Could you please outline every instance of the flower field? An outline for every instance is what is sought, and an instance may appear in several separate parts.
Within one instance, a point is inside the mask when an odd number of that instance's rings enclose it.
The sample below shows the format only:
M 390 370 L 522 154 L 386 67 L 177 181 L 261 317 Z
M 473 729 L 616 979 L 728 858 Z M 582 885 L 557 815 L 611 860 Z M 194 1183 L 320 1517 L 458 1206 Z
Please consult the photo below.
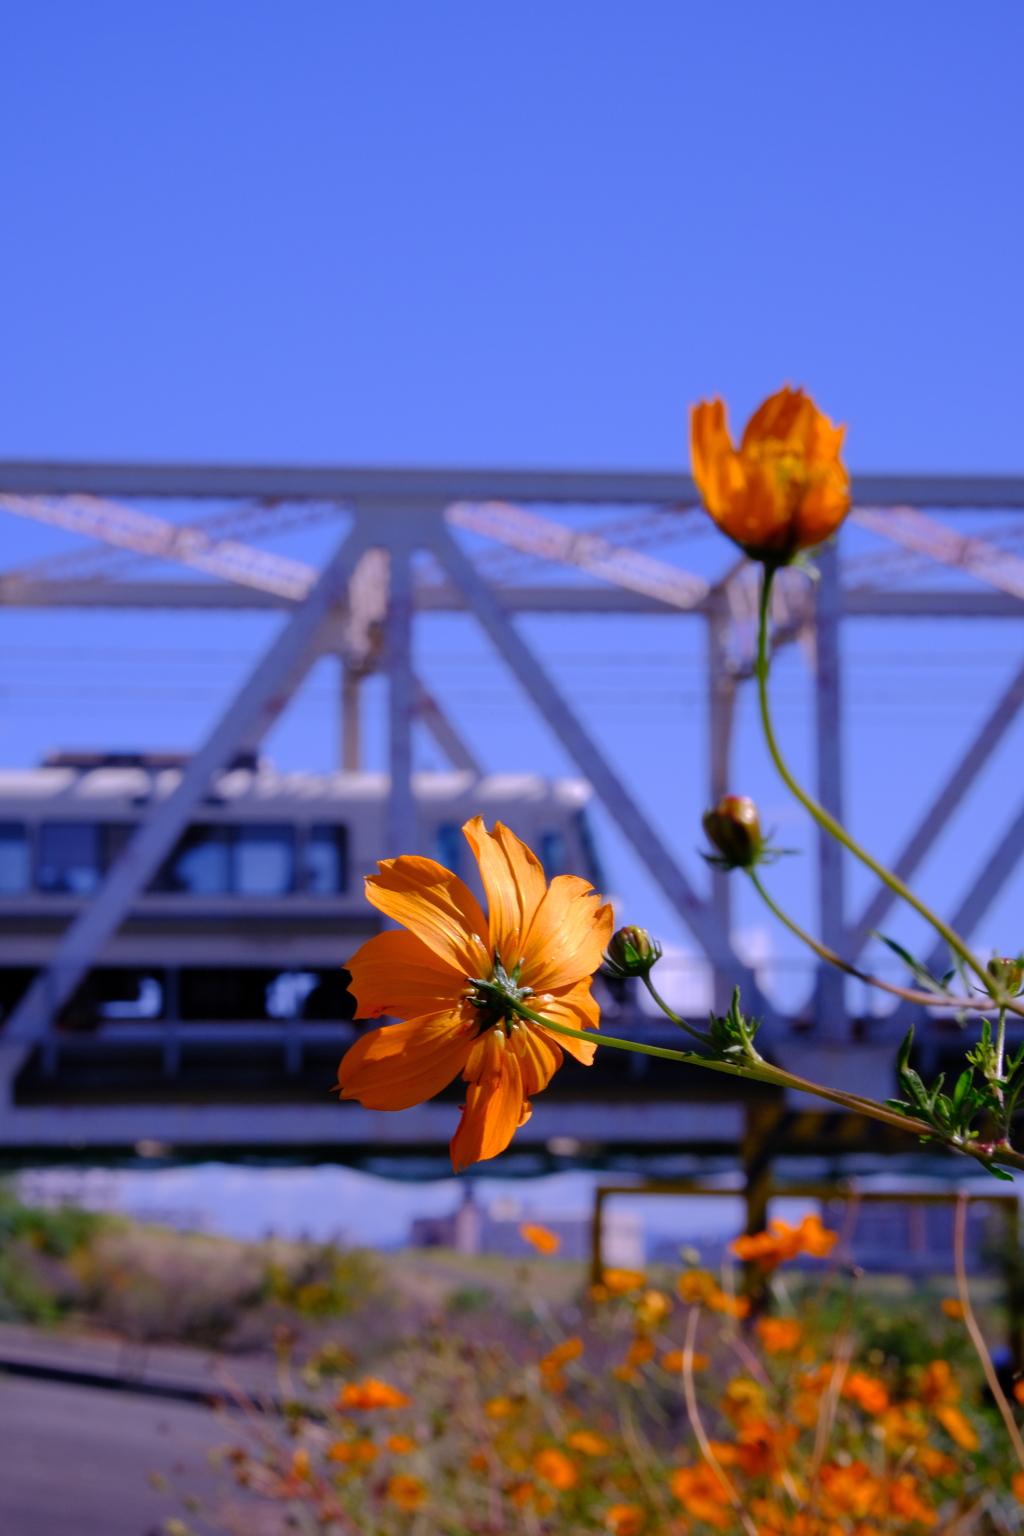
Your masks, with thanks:
M 868 1536 L 1019 1531 L 1024 1521 L 1024 1481 L 999 1414 L 987 1395 L 957 1300 L 936 1295 L 914 1308 L 903 1295 L 893 1305 L 861 1278 L 825 1264 L 828 1235 L 813 1220 L 747 1240 L 748 1262 L 764 1285 L 754 1298 L 737 1290 L 730 1265 L 719 1276 L 693 1265 L 671 1275 L 608 1270 L 601 1285 L 573 1289 L 548 1257 L 518 1267 L 511 1291 L 453 1294 L 446 1309 L 423 1314 L 415 1331 L 358 1349 L 359 1326 L 307 1353 L 280 1338 L 280 1412 L 237 1396 L 224 1414 L 225 1442 L 215 1456 L 226 1483 L 220 1509 L 194 1512 L 174 1530 L 391 1534 L 611 1532 L 611 1536 L 776 1536 Z

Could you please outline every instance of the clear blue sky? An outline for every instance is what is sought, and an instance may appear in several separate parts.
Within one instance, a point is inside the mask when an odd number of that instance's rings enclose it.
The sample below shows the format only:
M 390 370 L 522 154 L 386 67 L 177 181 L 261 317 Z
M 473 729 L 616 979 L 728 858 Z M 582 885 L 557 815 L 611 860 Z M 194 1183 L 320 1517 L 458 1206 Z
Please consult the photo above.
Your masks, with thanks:
M 849 432 L 849 461 L 857 469 L 1024 471 L 1021 253 L 1024 249 L 1024 10 L 1012 3 L 641 3 L 261 3 L 257 0 L 152 5 L 12 0 L 0 21 L 0 456 L 684 467 L 687 403 L 720 391 L 737 421 L 782 380 L 805 384 Z M 0 623 L 0 761 L 30 761 L 48 744 L 187 745 L 201 734 L 269 631 L 265 619 L 7 614 Z M 866 733 L 851 759 L 852 811 L 890 852 L 1013 666 L 1014 625 L 861 630 L 849 707 Z M 699 643 L 657 620 L 644 627 L 530 626 L 569 687 L 590 687 L 589 720 L 694 870 L 703 787 Z M 504 707 L 490 674 L 465 680 L 466 639 L 456 623 L 435 630 L 433 670 L 488 764 L 565 769 L 544 733 L 525 723 L 496 747 L 479 694 Z M 285 765 L 327 766 L 333 756 L 334 681 L 322 671 L 271 745 Z M 673 921 L 607 828 L 614 882 L 636 914 L 673 930 Z M 790 812 L 759 756 L 746 714 L 739 733 L 742 773 L 791 843 Z M 1016 805 L 1019 745 L 1009 744 L 970 810 Z M 4 519 L 5 566 L 73 542 Z M 784 725 L 802 745 L 809 697 L 795 658 L 783 665 Z M 948 909 L 967 878 L 945 854 L 927 876 Z M 980 670 L 953 691 L 943 655 L 974 646 Z M 635 702 L 621 662 L 630 656 L 666 685 Z M 806 905 L 811 888 L 807 861 L 792 860 L 777 876 Z M 1002 903 L 1008 943 L 1020 892 Z M 878 792 L 898 784 L 904 808 Z
M 9 0 L 0 23 L 4 86 L 0 102 L 0 454 L 382 462 L 475 462 L 658 466 L 684 463 L 683 410 L 695 396 L 723 391 L 739 416 L 783 379 L 806 382 L 849 429 L 855 467 L 1022 470 L 1023 93 L 1024 13 L 1018 3 L 693 3 L 518 0 L 516 4 L 223 0 L 155 5 Z

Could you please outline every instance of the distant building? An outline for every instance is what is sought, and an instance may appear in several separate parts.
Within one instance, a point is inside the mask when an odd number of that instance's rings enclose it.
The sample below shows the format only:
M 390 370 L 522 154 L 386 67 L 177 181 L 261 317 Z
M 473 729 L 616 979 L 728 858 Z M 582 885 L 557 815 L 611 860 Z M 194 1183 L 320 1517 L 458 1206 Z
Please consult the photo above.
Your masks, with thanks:
M 560 1239 L 559 1258 L 584 1262 L 591 1258 L 592 1224 L 589 1216 L 571 1218 L 551 1217 L 522 1209 L 515 1200 L 498 1200 L 485 1209 L 476 1202 L 472 1185 L 466 1183 L 460 1207 L 448 1216 L 415 1218 L 410 1227 L 410 1246 L 419 1248 L 444 1247 L 466 1254 L 495 1254 L 514 1259 L 536 1258 L 536 1251 L 520 1234 L 520 1226 L 527 1221 L 539 1223 Z M 641 1268 L 644 1262 L 643 1228 L 638 1214 L 628 1211 L 607 1211 L 603 1220 L 602 1243 L 604 1262 L 608 1267 Z

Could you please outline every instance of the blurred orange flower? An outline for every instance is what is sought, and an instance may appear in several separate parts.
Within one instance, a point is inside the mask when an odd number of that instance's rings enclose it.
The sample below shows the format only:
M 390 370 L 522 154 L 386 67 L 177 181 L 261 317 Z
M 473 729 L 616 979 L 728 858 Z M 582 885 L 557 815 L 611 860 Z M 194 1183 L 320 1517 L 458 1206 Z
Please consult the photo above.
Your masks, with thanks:
M 730 1495 L 722 1480 L 713 1468 L 704 1462 L 693 1467 L 680 1468 L 670 1476 L 669 1485 L 673 1494 L 688 1513 L 720 1530 L 726 1530 L 733 1522 Z
M 931 1409 L 939 1404 L 951 1404 L 959 1401 L 961 1394 L 960 1388 L 953 1376 L 949 1362 L 943 1359 L 937 1359 L 928 1363 L 920 1374 L 918 1385 L 918 1393 L 922 1402 Z
M 795 1319 L 759 1318 L 755 1325 L 756 1330 L 769 1354 L 793 1352 L 802 1338 L 802 1327 Z
M 353 1462 L 361 1462 L 368 1463 L 375 1460 L 378 1453 L 376 1445 L 372 1441 L 365 1439 L 359 1439 L 352 1441 L 338 1441 L 331 1445 L 327 1453 L 328 1459 L 344 1463 Z
M 539 1365 L 542 1372 L 548 1372 L 556 1370 L 569 1361 L 579 1357 L 583 1351 L 583 1340 L 578 1336 L 572 1336 L 556 1346 L 540 1360 Z
M 540 1253 L 550 1255 L 557 1253 L 561 1246 L 561 1238 L 540 1224 L 525 1223 L 519 1226 L 519 1235 Z
M 629 1381 L 633 1379 L 636 1369 L 651 1359 L 655 1353 L 655 1344 L 646 1337 L 641 1336 L 633 1340 L 622 1364 L 613 1369 L 613 1375 L 622 1380 Z
M 954 1460 L 930 1445 L 922 1445 L 917 1448 L 915 1459 L 916 1463 L 931 1477 L 945 1477 L 957 1471 L 957 1465 Z
M 665 1292 L 655 1289 L 647 1289 L 636 1303 L 636 1313 L 638 1325 L 646 1327 L 656 1327 L 668 1315 L 672 1307 L 671 1299 Z
M 417 1448 L 417 1442 L 409 1437 L 402 1435 L 393 1435 L 388 1438 L 386 1442 L 388 1450 L 395 1454 L 406 1454 L 413 1451 Z
M 387 1499 L 405 1512 L 412 1512 L 419 1508 L 426 1498 L 426 1488 L 420 1479 L 404 1474 L 395 1474 L 387 1481 Z
M 623 1295 L 643 1287 L 645 1277 L 642 1272 L 624 1269 L 613 1268 L 604 1270 L 603 1275 L 604 1286 L 610 1294 Z
M 580 1356 L 583 1350 L 583 1343 L 581 1338 L 575 1335 L 554 1348 L 538 1362 L 542 1384 L 547 1390 L 560 1391 L 568 1384 L 561 1369 L 563 1365 Z
M 566 1443 L 570 1448 L 591 1456 L 605 1455 L 611 1448 L 609 1442 L 591 1431 L 582 1430 L 569 1433 L 566 1437 Z
M 845 1380 L 842 1390 L 842 1396 L 857 1403 L 866 1413 L 875 1416 L 883 1413 L 889 1406 L 889 1394 L 883 1382 L 860 1371 L 850 1373 Z
M 517 1016 L 507 1004 L 526 997 L 532 1010 L 575 1029 L 597 1029 L 600 1013 L 589 988 L 613 929 L 613 912 L 581 877 L 562 875 L 547 884 L 541 865 L 529 848 L 500 822 L 490 834 L 477 816 L 462 828 L 477 860 L 491 913 L 487 920 L 471 890 L 454 874 L 430 859 L 405 856 L 379 863 L 379 874 L 366 879 L 366 899 L 405 928 L 374 936 L 347 961 L 359 1018 L 393 1016 L 402 1022 L 363 1034 L 343 1057 L 338 1074 L 341 1096 L 380 1110 L 402 1110 L 429 1100 L 460 1073 L 468 1085 L 462 1119 L 451 1144 L 452 1165 L 458 1170 L 502 1152 L 531 1113 L 530 1096 L 546 1087 L 566 1052 L 589 1066 L 597 1046 L 555 1033 Z
M 748 421 L 738 450 L 732 445 L 724 403 L 718 399 L 696 405 L 691 412 L 691 461 L 693 475 L 706 508 L 716 525 L 753 558 L 784 565 L 797 551 L 820 544 L 838 528 L 850 507 L 850 481 L 839 456 L 845 428 L 835 427 L 803 391 L 785 387 L 765 401 Z
M 615 1504 L 607 1510 L 604 1517 L 604 1523 L 614 1536 L 639 1536 L 645 1522 L 645 1515 L 642 1507 L 634 1504 Z
M 688 1270 L 680 1276 L 676 1287 L 681 1299 L 688 1305 L 703 1303 L 712 1310 L 738 1318 L 746 1318 L 750 1309 L 750 1300 L 746 1297 L 729 1297 L 710 1273 L 702 1270 Z
M 943 1298 L 941 1302 L 941 1308 L 945 1315 L 955 1320 L 963 1319 L 964 1315 L 964 1310 L 962 1304 L 959 1300 L 952 1298 Z
M 511 1400 L 503 1395 L 487 1401 L 484 1406 L 484 1411 L 487 1417 L 495 1420 L 499 1420 L 512 1416 L 515 1411 L 515 1406 Z
M 534 1456 L 533 1465 L 536 1475 L 559 1491 L 569 1490 L 577 1484 L 579 1477 L 578 1469 L 567 1455 L 555 1448 L 543 1449 Z
M 366 1377 L 359 1383 L 349 1383 L 343 1387 L 336 1404 L 340 1408 L 368 1409 L 405 1407 L 411 1404 L 411 1398 L 402 1392 L 388 1384 L 371 1377 Z
M 763 1270 L 769 1270 L 802 1254 L 817 1258 L 827 1257 L 836 1243 L 838 1234 L 825 1229 L 818 1215 L 812 1214 L 804 1218 L 799 1227 L 793 1227 L 780 1219 L 769 1222 L 769 1230 L 739 1237 L 730 1244 L 731 1252 L 742 1260 L 756 1262 Z
M 954 1442 L 966 1451 L 973 1451 L 979 1448 L 979 1438 L 975 1430 L 959 1407 L 947 1404 L 939 1404 L 933 1410 L 935 1416 Z
M 1024 1505 L 1024 1469 L 1014 1475 L 1011 1481 L 1011 1490 L 1018 1502 Z
M 660 1361 L 662 1368 L 671 1373 L 679 1373 L 683 1370 L 684 1354 L 683 1350 L 674 1350 L 665 1354 Z M 692 1368 L 695 1372 L 706 1369 L 710 1363 L 710 1357 L 702 1353 L 694 1353 L 692 1361 Z

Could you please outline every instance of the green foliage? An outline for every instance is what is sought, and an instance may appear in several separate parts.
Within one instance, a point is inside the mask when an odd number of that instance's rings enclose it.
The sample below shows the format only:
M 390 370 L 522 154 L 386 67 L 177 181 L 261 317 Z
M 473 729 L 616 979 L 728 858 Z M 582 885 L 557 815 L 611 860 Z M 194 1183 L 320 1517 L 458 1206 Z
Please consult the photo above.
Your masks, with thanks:
M 482 1311 L 490 1306 L 494 1299 L 492 1292 L 485 1287 L 467 1286 L 454 1290 L 447 1299 L 447 1309 L 454 1314 L 462 1314 Z
M 378 1265 L 374 1256 L 366 1250 L 340 1250 L 330 1243 L 303 1248 L 298 1255 L 272 1259 L 266 1271 L 266 1296 L 308 1318 L 339 1316 L 351 1312 L 375 1287 L 378 1277 Z
M 761 1021 L 743 1015 L 740 1007 L 740 990 L 738 986 L 734 988 L 730 1007 L 726 1015 L 720 1017 L 711 1012 L 709 1016 L 709 1028 L 706 1041 L 712 1055 L 721 1060 L 739 1063 L 746 1061 L 761 1061 L 760 1056 L 752 1044 Z
M 74 1261 L 101 1228 L 104 1218 L 70 1207 L 48 1210 L 24 1206 L 7 1190 L 0 1190 L 0 1317 L 25 1320 L 42 1325 L 50 1325 L 81 1300 L 81 1285 L 75 1272 Z

